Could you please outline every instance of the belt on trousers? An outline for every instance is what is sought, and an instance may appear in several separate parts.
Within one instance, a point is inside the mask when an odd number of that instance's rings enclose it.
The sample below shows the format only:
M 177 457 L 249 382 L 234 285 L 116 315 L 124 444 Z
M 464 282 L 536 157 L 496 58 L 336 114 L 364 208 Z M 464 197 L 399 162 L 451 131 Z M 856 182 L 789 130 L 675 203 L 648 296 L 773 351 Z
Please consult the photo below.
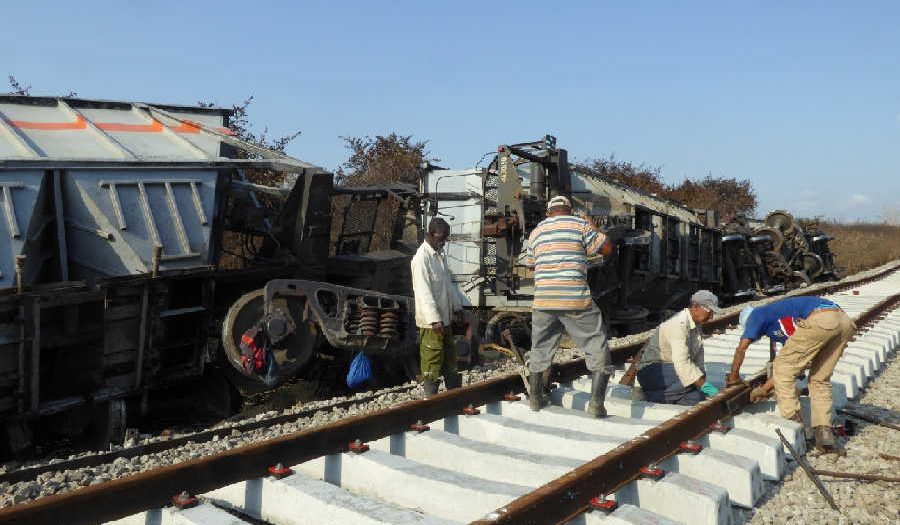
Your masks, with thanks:
M 822 308 L 818 308 L 812 311 L 807 317 L 807 319 L 817 314 L 818 313 L 830 311 L 844 311 L 838 306 L 833 306 L 835 307 Z

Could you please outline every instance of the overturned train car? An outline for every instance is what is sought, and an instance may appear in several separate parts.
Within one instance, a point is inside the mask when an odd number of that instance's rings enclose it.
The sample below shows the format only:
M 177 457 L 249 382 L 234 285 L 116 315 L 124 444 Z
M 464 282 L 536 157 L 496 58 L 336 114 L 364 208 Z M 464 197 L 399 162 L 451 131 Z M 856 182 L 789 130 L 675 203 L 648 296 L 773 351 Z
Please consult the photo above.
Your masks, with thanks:
M 544 218 L 547 200 L 556 195 L 569 195 L 577 212 L 583 212 L 604 229 L 617 232 L 617 248 L 608 261 L 593 260 L 588 275 L 595 302 L 603 309 L 615 335 L 644 330 L 684 305 L 692 291 L 703 288 L 714 290 L 730 301 L 738 301 L 761 294 L 780 292 L 794 285 L 791 270 L 786 277 L 768 274 L 760 244 L 769 240 L 748 229 L 722 228 L 715 214 L 691 209 L 680 204 L 645 193 L 568 162 L 566 150 L 557 147 L 555 138 L 548 136 L 541 141 L 500 146 L 488 166 L 458 171 L 429 167 L 422 176 L 421 189 L 426 204 L 423 225 L 431 216 L 441 216 L 451 224 L 451 237 L 445 250 L 452 273 L 475 309 L 490 311 L 484 341 L 505 344 L 501 335 L 509 327 L 523 345 L 528 345 L 528 317 L 533 291 L 533 274 L 521 262 L 531 230 Z
M 331 204 L 335 194 L 332 175 L 313 165 L 236 139 L 227 128 L 230 110 L 60 98 L 0 96 L 0 184 L 3 209 L 0 232 L 0 447 L 5 454 L 27 451 L 35 441 L 61 436 L 83 439 L 88 447 L 120 439 L 127 421 L 152 410 L 156 393 L 185 382 L 197 386 L 192 400 L 207 399 L 226 413 L 234 406 L 236 387 L 248 391 L 269 386 L 250 368 L 239 338 L 263 322 L 278 336 L 265 342 L 279 371 L 274 383 L 301 373 L 317 354 L 344 360 L 358 351 L 400 360 L 412 351 L 414 331 L 407 321 L 412 309 L 406 297 L 335 285 L 343 275 L 328 276 L 332 236 Z M 364 254 L 336 266 L 360 279 L 366 270 Z M 247 181 L 255 174 L 266 174 L 286 182 L 271 187 Z M 375 333 L 359 326 L 374 313 L 379 321 Z

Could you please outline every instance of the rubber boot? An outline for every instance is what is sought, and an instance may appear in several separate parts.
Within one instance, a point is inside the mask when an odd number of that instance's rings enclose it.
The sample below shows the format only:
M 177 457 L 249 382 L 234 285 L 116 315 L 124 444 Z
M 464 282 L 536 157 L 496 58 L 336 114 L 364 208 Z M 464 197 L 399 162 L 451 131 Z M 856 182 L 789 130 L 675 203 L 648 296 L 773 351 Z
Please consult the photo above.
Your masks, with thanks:
M 835 451 L 837 448 L 837 443 L 831 426 L 815 426 L 813 430 L 816 448 L 822 451 Z
M 529 407 L 534 411 L 538 411 L 546 405 L 546 396 L 544 392 L 543 377 L 543 373 L 536 373 L 532 372 L 529 376 L 529 389 L 531 394 L 529 398 Z
M 588 405 L 588 413 L 597 418 L 603 418 L 607 416 L 607 412 L 605 406 L 606 389 L 611 375 L 598 371 L 592 373 L 591 399 Z
M 445 375 L 444 380 L 445 386 L 448 391 L 453 389 L 460 388 L 462 383 L 462 379 L 460 373 L 453 373 Z
M 431 380 L 425 380 L 422 384 L 424 392 L 424 398 L 427 399 L 437 394 L 438 390 L 438 382 Z

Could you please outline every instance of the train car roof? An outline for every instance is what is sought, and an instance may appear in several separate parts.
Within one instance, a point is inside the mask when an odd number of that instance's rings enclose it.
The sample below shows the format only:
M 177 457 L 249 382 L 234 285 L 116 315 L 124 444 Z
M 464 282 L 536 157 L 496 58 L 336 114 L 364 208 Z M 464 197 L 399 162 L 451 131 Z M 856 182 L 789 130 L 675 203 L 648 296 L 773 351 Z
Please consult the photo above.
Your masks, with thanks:
M 234 114 L 233 110 L 223 108 L 62 97 L 37 97 L 18 95 L 0 95 L 0 169 L 20 169 L 24 168 L 59 169 L 102 166 L 145 167 L 151 166 L 258 167 L 286 172 L 302 172 L 308 169 L 326 171 L 317 166 L 284 154 L 240 139 L 228 128 L 228 118 Z

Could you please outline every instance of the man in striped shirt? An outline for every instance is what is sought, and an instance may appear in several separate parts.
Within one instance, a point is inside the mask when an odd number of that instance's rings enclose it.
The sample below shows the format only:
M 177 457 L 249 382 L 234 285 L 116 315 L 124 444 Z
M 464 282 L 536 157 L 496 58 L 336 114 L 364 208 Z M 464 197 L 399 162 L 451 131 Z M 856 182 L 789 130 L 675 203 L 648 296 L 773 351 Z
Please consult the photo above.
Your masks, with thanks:
M 531 409 L 537 411 L 547 404 L 546 390 L 553 352 L 562 335 L 561 329 L 565 328 L 577 347 L 584 351 L 587 368 L 592 372 L 592 393 L 588 410 L 596 417 L 606 417 L 604 399 L 611 370 L 606 333 L 600 310 L 593 301 L 587 281 L 587 257 L 599 254 L 607 256 L 613 252 L 613 245 L 592 222 L 572 215 L 571 201 L 563 196 L 556 196 L 548 202 L 547 218 L 537 225 L 530 235 L 525 262 L 527 266 L 534 268 L 534 295 L 532 315 L 532 346 L 528 358 L 530 402 Z

